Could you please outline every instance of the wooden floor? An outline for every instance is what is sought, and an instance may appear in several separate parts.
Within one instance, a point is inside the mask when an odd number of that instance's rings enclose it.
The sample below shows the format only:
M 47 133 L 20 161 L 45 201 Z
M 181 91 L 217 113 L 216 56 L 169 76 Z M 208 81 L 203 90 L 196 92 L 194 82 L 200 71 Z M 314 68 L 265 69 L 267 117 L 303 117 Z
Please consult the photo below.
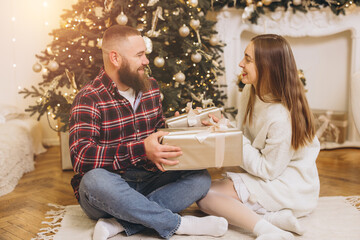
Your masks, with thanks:
M 28 240 L 35 236 L 41 227 L 45 227 L 40 223 L 44 220 L 44 214 L 51 208 L 46 203 L 53 203 L 61 205 L 66 205 L 77 204 L 70 185 L 70 180 L 73 174 L 71 171 L 61 171 L 60 152 L 59 147 L 50 147 L 47 152 L 36 157 L 36 161 L 35 170 L 24 175 L 17 186 L 14 191 L 4 196 L 0 197 L 0 240 L 21 239 Z M 321 151 L 317 161 L 319 171 L 321 186 L 320 196 L 343 196 L 360 195 L 360 149 L 339 149 Z M 211 169 L 210 172 L 214 179 L 220 178 L 225 169 L 217 170 Z M 192 206 L 188 211 L 197 211 L 196 207 Z M 231 169 L 236 171 L 237 169 Z

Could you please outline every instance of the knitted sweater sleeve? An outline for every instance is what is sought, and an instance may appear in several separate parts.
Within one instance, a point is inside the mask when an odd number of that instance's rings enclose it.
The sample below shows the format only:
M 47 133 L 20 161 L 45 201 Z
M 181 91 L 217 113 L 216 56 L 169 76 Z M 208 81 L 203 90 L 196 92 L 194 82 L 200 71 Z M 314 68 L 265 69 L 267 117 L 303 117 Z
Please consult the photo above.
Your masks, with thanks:
M 252 142 L 244 136 L 243 147 L 243 161 L 241 167 L 249 173 L 266 181 L 275 179 L 284 171 L 290 162 L 294 153 L 291 147 L 291 123 L 289 118 L 276 118 L 274 119 L 270 119 L 265 126 L 261 126 L 261 129 L 260 129 Z

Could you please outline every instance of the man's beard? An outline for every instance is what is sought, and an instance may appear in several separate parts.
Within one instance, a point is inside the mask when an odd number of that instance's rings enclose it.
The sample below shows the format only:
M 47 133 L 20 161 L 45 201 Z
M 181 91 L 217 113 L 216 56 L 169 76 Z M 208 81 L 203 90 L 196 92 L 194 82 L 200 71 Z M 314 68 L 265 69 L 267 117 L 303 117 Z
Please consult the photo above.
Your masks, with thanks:
M 131 71 L 128 61 L 125 58 L 122 65 L 119 69 L 118 74 L 120 82 L 133 89 L 136 93 L 136 94 L 140 92 L 140 91 L 145 92 L 149 90 L 150 88 L 150 83 L 145 73 L 143 74 L 139 74 L 136 70 L 135 72 Z

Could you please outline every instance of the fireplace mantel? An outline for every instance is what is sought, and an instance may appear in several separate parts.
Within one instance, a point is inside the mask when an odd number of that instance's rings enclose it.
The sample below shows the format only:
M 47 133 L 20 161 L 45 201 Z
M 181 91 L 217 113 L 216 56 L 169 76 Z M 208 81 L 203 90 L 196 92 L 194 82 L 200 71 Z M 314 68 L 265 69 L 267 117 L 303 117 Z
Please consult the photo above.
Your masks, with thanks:
M 325 8 L 317 10 L 310 10 L 306 13 L 298 12 L 294 13 L 290 10 L 286 11 L 279 9 L 273 12 L 268 12 L 259 16 L 257 24 L 252 24 L 242 19 L 243 10 L 232 8 L 224 8 L 217 16 L 217 21 L 216 30 L 218 31 L 220 40 L 225 43 L 224 52 L 225 79 L 228 86 L 228 106 L 236 106 L 236 102 L 239 94 L 235 85 L 235 80 L 239 72 L 238 64 L 242 58 L 241 54 L 245 49 L 241 49 L 241 36 L 244 31 L 250 32 L 256 34 L 273 33 L 294 38 L 301 37 L 318 37 L 331 35 L 347 31 L 351 31 L 351 60 L 349 85 L 350 89 L 349 104 L 349 140 L 346 146 L 360 146 L 360 53 L 360 8 L 358 7 L 343 15 L 336 16 L 329 8 Z

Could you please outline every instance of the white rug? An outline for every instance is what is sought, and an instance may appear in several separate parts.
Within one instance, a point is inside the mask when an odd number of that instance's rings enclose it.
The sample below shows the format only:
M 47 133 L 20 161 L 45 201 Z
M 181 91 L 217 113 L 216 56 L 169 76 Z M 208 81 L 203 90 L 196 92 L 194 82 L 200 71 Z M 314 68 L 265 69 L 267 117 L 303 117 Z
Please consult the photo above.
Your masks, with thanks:
M 295 240 L 360 240 L 360 196 L 346 197 L 336 196 L 338 197 L 321 197 L 317 208 L 311 215 L 300 219 L 301 224 L 306 228 L 306 233 L 302 236 L 296 236 Z M 58 209 L 47 212 L 47 218 L 54 219 L 50 222 L 42 222 L 48 224 L 48 228 L 41 229 L 42 232 L 32 240 L 50 239 L 57 240 L 91 240 L 93 231 L 96 221 L 90 220 L 81 209 L 79 205 L 62 206 L 50 205 Z M 218 238 L 203 236 L 187 236 L 175 235 L 170 239 L 185 239 L 194 240 L 217 239 L 223 239 L 230 240 L 234 239 L 241 240 L 251 240 L 256 238 L 254 236 L 239 229 L 231 226 L 225 236 Z M 126 239 L 132 240 L 135 239 L 161 239 L 155 232 L 150 231 L 128 237 L 123 234 L 119 234 L 111 238 L 111 240 Z

